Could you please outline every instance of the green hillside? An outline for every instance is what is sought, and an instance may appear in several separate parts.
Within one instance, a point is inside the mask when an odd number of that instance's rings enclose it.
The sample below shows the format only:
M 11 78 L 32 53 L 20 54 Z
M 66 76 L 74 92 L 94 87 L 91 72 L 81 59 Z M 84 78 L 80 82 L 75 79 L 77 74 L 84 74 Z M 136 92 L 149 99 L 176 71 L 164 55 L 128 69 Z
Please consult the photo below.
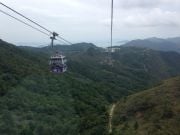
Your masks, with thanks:
M 100 134 L 98 133 L 106 134 L 106 126 L 107 120 L 106 107 L 108 103 L 104 95 L 108 88 L 102 85 L 96 83 L 80 75 L 70 72 L 60 75 L 55 75 L 48 72 L 47 57 L 43 57 L 38 53 L 23 51 L 12 45 L 5 42 L 1 41 L 0 50 L 1 50 L 0 57 L 1 62 L 0 71 L 0 134 L 3 135 L 40 135 L 55 135 L 64 134 L 69 135 L 80 134 Z
M 160 51 L 166 51 L 164 52 L 171 51 L 172 51 L 180 53 L 180 37 L 172 38 L 163 39 L 154 37 L 150 38 L 149 38 L 141 40 L 142 39 L 133 40 L 124 44 L 123 46 L 127 46 L 125 47 L 129 46 L 134 47 L 147 48 Z
M 20 48 L 27 51 L 34 52 L 39 52 L 43 53 L 50 54 L 54 51 L 59 51 L 65 53 L 73 53 L 86 51 L 90 48 L 94 48 L 99 50 L 103 50 L 102 48 L 98 47 L 91 43 L 75 43 L 77 44 L 67 45 L 56 45 L 52 48 L 49 44 L 49 46 L 41 47 L 42 48 L 38 47 L 34 47 L 24 46 L 19 46 L 19 48 Z
M 43 64 L 44 62 L 38 55 L 34 56 L 33 54 L 29 55 L 28 53 L 23 51 L 19 49 L 13 45 L 0 40 L 0 76 L 1 74 L 0 81 L 0 95 L 2 95 L 12 86 L 13 88 L 15 84 L 18 84 L 18 81 L 23 77 L 27 76 L 31 74 L 40 74 L 43 69 L 44 71 L 44 66 Z
M 165 81 L 160 85 L 156 87 L 134 95 L 132 95 L 128 97 L 123 99 L 119 102 L 117 104 L 114 113 L 113 121 L 113 125 L 114 135 L 179 135 L 180 133 L 180 98 L 180 77 L 179 77 Z
M 118 52 L 111 55 L 114 61 L 113 66 L 107 65 L 106 61 L 108 55 L 97 50 L 93 50 L 90 48 L 87 52 L 74 54 L 69 57 L 69 64 L 70 71 L 75 72 L 84 76 L 94 81 L 102 83 L 106 85 L 110 85 L 112 91 L 110 95 L 113 99 L 119 99 L 123 94 L 127 95 L 128 92 L 132 93 L 149 87 L 155 84 L 161 80 L 174 76 L 179 75 L 180 63 L 180 54 L 171 52 L 159 52 L 151 50 L 135 48 L 133 47 L 120 48 L 122 49 Z
M 82 44 L 76 46 L 70 47 L 64 52 L 67 56 L 68 62 L 68 72 L 61 75 L 52 74 L 49 72 L 48 61 L 51 51 L 46 48 L 39 49 L 35 48 L 17 47 L 1 40 L 0 43 L 0 121 L 0 135 L 57 135 L 62 134 L 69 135 L 104 135 L 108 134 L 108 108 L 111 103 L 116 101 L 123 97 L 156 85 L 162 80 L 170 77 L 180 75 L 180 54 L 171 52 L 171 53 L 156 52 L 151 50 L 134 48 L 133 47 L 123 48 L 118 52 L 112 55 L 113 65 L 107 65 L 108 55 L 102 51 L 102 48 L 98 48 L 91 44 L 82 50 L 81 49 Z M 77 51 L 71 51 L 75 49 Z

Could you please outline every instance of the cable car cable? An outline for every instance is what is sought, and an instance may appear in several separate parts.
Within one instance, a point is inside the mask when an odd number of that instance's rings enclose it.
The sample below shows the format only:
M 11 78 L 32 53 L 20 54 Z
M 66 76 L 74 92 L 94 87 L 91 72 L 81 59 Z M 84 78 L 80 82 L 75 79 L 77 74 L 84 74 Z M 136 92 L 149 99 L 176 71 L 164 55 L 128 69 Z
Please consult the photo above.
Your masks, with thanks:
M 24 15 L 13 9 L 5 4 L 1 2 L 0 3 L 1 5 L 7 8 L 17 14 L 26 19 L 32 23 L 33 23 L 38 26 L 45 30 L 51 34 L 53 34 L 53 32 L 43 26 L 36 22 L 30 19 Z M 73 44 L 72 43 L 62 37 L 58 35 L 57 37 L 66 42 L 69 44 Z
M 112 53 L 113 39 L 113 19 L 114 5 L 114 1 L 112 0 L 111 5 L 111 53 Z
M 9 9 L 22 17 L 37 25 L 43 29 L 50 33 L 53 33 L 51 31 L 41 25 L 34 21 L 25 16 L 17 11 L 6 5 L 1 2 L 0 4 L 5 7 Z
M 70 42 L 63 38 L 59 36 L 57 36 L 58 38 L 70 44 L 70 45 L 74 44 Z
M 48 36 L 49 38 L 50 35 L 35 27 L 17 18 L 4 11 L 0 10 L 0 12 L 18 21 L 26 25 L 27 26 L 28 26 L 39 32 L 41 32 L 43 34 Z
M 62 43 L 62 41 L 65 45 L 69 45 L 70 44 L 66 44 L 68 43 L 62 40 L 56 39 L 58 41 Z
M 35 30 L 49 37 L 51 35 L 49 34 L 48 34 L 37 28 L 25 22 L 20 19 L 13 16 L 6 12 L 2 10 L 0 10 L 0 12 L 14 19 L 19 22 L 24 24 L 29 27 L 30 27 Z M 62 43 L 62 42 L 66 44 L 67 46 L 67 42 L 61 40 L 55 39 L 58 41 Z M 69 41 L 69 43 L 70 43 L 70 42 Z M 71 44 L 72 44 L 72 43 L 71 42 Z

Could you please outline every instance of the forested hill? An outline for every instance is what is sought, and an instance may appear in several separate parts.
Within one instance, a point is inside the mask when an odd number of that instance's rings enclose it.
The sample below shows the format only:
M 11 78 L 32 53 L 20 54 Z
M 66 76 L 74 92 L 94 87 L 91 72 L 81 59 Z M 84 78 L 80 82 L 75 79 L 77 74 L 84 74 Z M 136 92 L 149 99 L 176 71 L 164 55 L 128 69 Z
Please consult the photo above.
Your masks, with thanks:
M 52 46 L 51 45 L 43 47 L 35 47 L 23 46 L 19 46 L 19 48 L 26 50 L 28 50 L 32 52 L 32 51 L 34 52 L 38 52 L 51 53 L 56 50 L 56 51 L 60 51 L 64 53 L 71 53 L 80 52 L 87 51 L 87 49 L 92 48 L 100 50 L 103 50 L 103 48 L 98 47 L 91 43 L 75 43 L 77 44 L 67 45 L 55 45 L 52 49 Z
M 172 38 L 163 39 L 154 37 L 153 38 L 149 38 L 141 40 L 142 39 L 133 40 L 124 44 L 123 46 L 131 46 L 136 47 L 147 48 L 160 51 L 172 51 L 180 53 L 180 37 Z
M 159 52 L 145 49 L 141 49 L 130 47 L 123 47 L 119 52 L 112 54 L 113 62 L 113 66 L 107 64 L 108 56 L 106 53 L 102 52 L 102 49 L 91 44 L 88 48 L 78 51 L 77 47 L 75 51 L 64 51 L 68 59 L 68 72 L 60 75 L 51 74 L 48 70 L 48 61 L 51 51 L 47 51 L 47 48 L 38 49 L 34 48 L 18 47 L 0 40 L 0 45 L 0 125 L 0 134 L 17 135 L 21 134 L 40 135 L 51 135 L 49 134 L 57 135 L 61 134 L 70 135 L 78 134 L 85 135 L 107 134 L 108 117 L 107 112 L 109 104 L 123 97 L 145 89 L 157 84 L 161 80 L 170 77 L 180 75 L 180 54 L 172 52 Z M 70 45 L 69 50 L 73 50 Z
M 62 75 L 55 75 L 48 72 L 48 57 L 42 53 L 31 52 L 20 49 L 11 44 L 1 41 L 0 46 L 0 94 L 0 134 L 5 135 L 18 135 L 22 134 L 39 135 L 55 135 L 64 134 L 69 135 L 80 134 L 106 134 L 106 126 L 107 120 L 106 107 L 108 104 L 105 94 L 110 90 L 105 86 L 96 83 L 91 80 L 73 72 L 69 72 Z
M 144 135 L 148 134 L 153 135 L 179 135 L 180 131 L 180 120 L 179 122 L 180 116 L 180 77 L 178 77 L 163 82 L 162 84 L 156 87 L 137 94 L 135 94 L 123 99 L 119 102 L 117 104 L 114 112 L 113 121 L 113 131 L 114 131 L 113 135 L 121 135 L 119 134 L 128 135 Z

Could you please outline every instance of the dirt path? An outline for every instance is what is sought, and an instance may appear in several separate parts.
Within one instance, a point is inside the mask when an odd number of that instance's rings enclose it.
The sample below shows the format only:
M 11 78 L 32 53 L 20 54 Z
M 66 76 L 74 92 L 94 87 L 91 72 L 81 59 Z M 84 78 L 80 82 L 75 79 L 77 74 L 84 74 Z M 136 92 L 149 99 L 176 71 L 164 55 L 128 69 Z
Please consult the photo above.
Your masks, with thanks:
M 113 133 L 112 132 L 112 121 L 114 110 L 116 105 L 114 104 L 113 104 L 110 110 L 109 115 L 109 134 Z

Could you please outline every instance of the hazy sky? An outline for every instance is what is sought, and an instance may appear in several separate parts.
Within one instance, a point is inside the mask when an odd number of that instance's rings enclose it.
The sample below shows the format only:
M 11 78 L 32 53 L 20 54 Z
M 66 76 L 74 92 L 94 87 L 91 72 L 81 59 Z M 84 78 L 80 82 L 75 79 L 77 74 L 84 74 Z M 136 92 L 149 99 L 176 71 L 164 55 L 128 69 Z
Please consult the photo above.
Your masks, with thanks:
M 38 22 L 42 25 L 53 31 L 55 31 L 67 39 L 72 42 L 89 42 L 96 43 L 99 45 L 105 46 L 104 43 L 108 43 L 110 36 L 110 8 L 111 0 L 0 0 L 2 2 L 6 4 L 27 16 L 32 19 Z M 154 37 L 152 36 L 161 37 L 167 37 L 180 36 L 180 0 L 114 0 L 115 9 L 114 14 L 114 45 L 118 41 L 125 40 L 129 40 L 139 38 Z M 48 37 L 27 27 L 20 23 L 0 13 L 0 38 L 7 41 L 15 43 L 22 42 L 27 42 L 48 43 L 49 41 Z M 0 9 L 8 12 L 9 13 L 13 13 L 4 8 L 0 4 Z

